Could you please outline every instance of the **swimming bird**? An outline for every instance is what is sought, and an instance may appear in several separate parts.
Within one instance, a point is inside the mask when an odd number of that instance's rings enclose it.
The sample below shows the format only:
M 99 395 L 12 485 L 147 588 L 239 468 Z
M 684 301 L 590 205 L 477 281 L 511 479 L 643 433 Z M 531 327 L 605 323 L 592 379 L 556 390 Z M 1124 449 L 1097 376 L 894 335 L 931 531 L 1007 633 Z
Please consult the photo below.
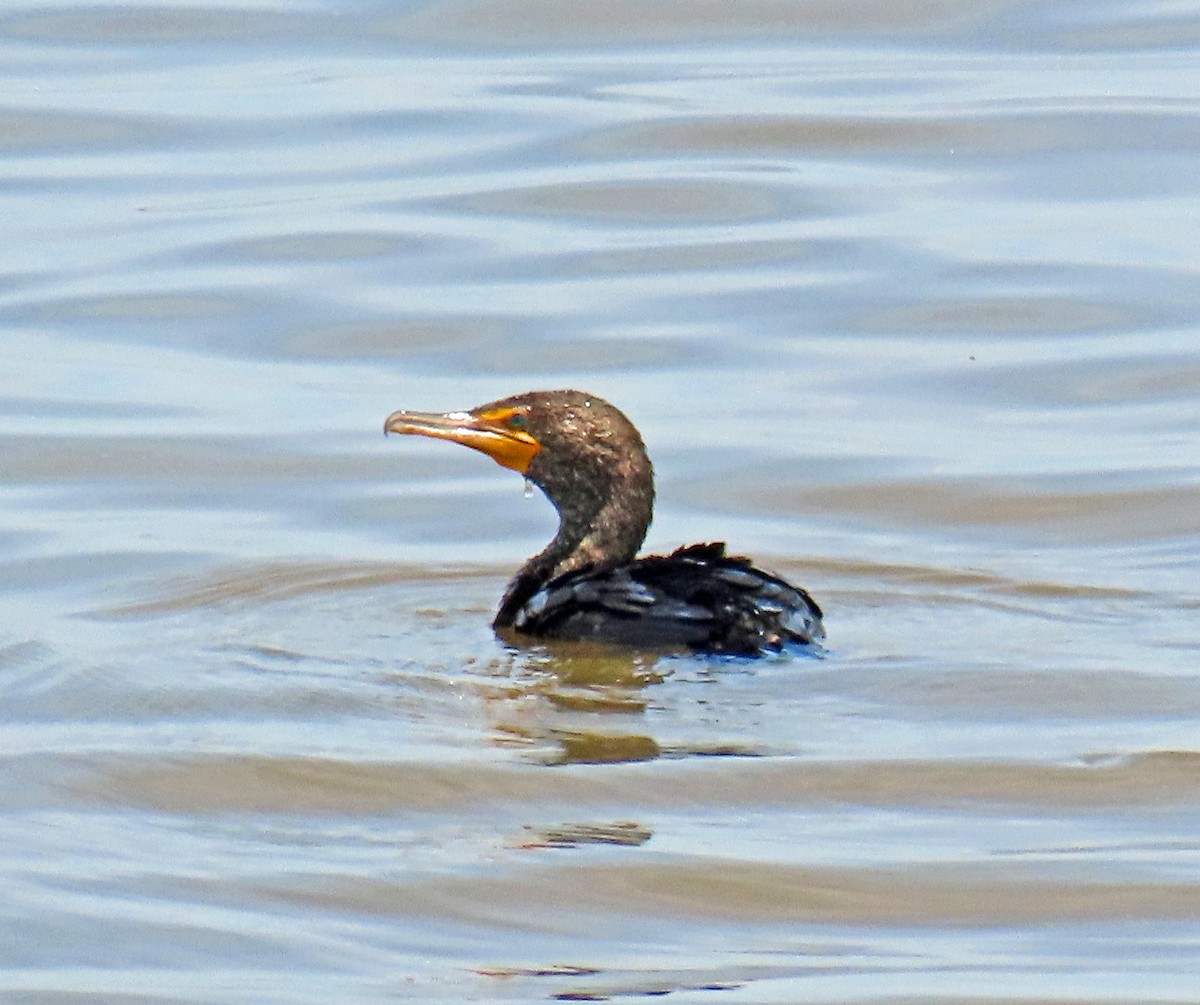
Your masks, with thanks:
M 821 609 L 806 591 L 754 566 L 749 559 L 727 554 L 724 542 L 689 545 L 668 554 L 636 558 L 651 521 L 655 494 L 652 465 L 639 431 L 619 409 L 597 396 L 576 390 L 526 392 L 463 411 L 434 413 L 399 410 L 386 417 L 383 431 L 444 439 L 476 449 L 537 485 L 559 512 L 559 529 L 549 545 L 520 568 L 504 593 L 492 627 L 532 637 L 598 641 L 643 647 L 679 648 L 751 656 L 779 650 L 790 644 L 812 644 L 824 637 Z

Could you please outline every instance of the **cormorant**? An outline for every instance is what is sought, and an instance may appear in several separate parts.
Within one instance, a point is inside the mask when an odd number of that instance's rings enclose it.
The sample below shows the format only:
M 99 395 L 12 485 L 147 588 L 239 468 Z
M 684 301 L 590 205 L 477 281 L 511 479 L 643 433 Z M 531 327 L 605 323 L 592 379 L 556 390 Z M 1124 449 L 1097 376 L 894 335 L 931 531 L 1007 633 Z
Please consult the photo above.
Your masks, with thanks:
M 662 556 L 635 558 L 652 518 L 654 495 L 652 466 L 638 430 L 619 409 L 597 396 L 574 390 L 527 392 L 463 411 L 438 414 L 398 410 L 385 419 L 384 433 L 413 434 L 449 440 L 483 452 L 538 486 L 558 510 L 561 525 L 549 546 L 522 566 L 506 589 L 492 627 L 534 636 L 748 655 L 781 650 L 786 644 L 810 644 L 824 637 L 821 610 L 806 591 L 755 567 L 748 558 L 727 555 L 724 543 L 695 544 Z

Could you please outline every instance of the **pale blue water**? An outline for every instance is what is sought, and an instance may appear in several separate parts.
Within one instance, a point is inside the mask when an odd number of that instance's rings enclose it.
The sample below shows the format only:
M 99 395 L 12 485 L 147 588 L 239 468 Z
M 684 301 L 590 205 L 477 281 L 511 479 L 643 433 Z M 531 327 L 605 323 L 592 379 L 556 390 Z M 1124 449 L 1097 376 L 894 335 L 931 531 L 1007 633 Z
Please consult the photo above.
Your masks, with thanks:
M 585 2 L 462 1 L 415 4 L 8 3 L 0 17 L 0 993 L 16 1002 L 269 1003 L 637 998 L 669 992 L 671 1002 L 1195 1002 L 1200 956 L 1200 591 L 1200 331 L 1198 15 L 1187 6 Z M 660 476 L 651 550 L 719 537 L 810 588 L 828 611 L 829 655 L 753 662 L 508 650 L 487 627 L 508 574 L 553 533 L 552 509 L 479 454 L 380 434 L 394 408 L 462 409 L 518 390 L 578 385 L 617 402 L 643 430 Z

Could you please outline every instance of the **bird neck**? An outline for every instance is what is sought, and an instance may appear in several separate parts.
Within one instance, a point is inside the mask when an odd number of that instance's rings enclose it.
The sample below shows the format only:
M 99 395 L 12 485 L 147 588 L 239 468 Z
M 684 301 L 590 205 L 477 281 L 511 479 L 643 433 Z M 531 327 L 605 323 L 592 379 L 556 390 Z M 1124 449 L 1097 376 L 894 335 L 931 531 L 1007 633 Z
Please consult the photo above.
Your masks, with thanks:
M 652 518 L 654 496 L 652 479 L 619 484 L 611 493 L 604 496 L 573 495 L 569 502 L 555 503 L 560 515 L 560 525 L 554 538 L 544 550 L 527 561 L 509 584 L 494 623 L 497 628 L 511 625 L 517 612 L 544 584 L 561 575 L 589 568 L 599 569 L 610 568 L 633 561 L 643 541 Z

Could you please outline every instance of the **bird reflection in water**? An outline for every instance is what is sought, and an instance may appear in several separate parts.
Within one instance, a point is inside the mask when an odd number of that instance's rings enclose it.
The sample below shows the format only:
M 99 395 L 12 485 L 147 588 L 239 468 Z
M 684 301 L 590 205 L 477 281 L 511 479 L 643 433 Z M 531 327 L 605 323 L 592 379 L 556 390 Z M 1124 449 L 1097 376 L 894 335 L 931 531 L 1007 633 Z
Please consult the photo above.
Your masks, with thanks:
M 512 662 L 504 673 L 507 685 L 493 694 L 497 743 L 535 749 L 537 759 L 545 764 L 610 763 L 654 760 L 662 754 L 657 740 L 640 731 L 621 729 L 618 724 L 631 721 L 622 717 L 636 716 L 638 724 L 649 703 L 643 691 L 649 685 L 661 683 L 668 674 L 657 655 L 598 643 L 551 641 L 511 652 Z M 612 727 L 596 728 L 597 717 L 605 717 Z

